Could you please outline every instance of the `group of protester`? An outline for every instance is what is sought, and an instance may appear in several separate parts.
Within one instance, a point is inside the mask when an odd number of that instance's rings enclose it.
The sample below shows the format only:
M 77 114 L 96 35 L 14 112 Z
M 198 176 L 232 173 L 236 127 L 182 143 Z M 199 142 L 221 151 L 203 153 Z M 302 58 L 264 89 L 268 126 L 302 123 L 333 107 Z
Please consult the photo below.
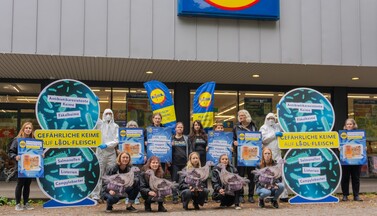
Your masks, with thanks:
M 158 194 L 150 188 L 150 183 L 151 174 L 159 178 L 164 178 L 165 167 L 168 167 L 171 173 L 172 180 L 179 183 L 178 189 L 173 191 L 173 203 L 178 204 L 180 194 L 182 205 L 185 210 L 189 209 L 189 203 L 192 199 L 194 209 L 199 210 L 208 200 L 209 191 L 207 181 L 201 182 L 199 189 L 191 186 L 179 175 L 179 171 L 195 168 L 199 168 L 206 163 L 206 153 L 208 149 L 208 138 L 200 121 L 194 121 L 189 136 L 183 134 L 184 126 L 182 122 L 177 122 L 172 140 L 172 162 L 167 164 L 162 163 L 158 157 L 154 156 L 144 159 L 145 164 L 139 167 L 142 171 L 135 173 L 133 186 L 126 189 L 127 199 L 126 211 L 135 212 L 139 211 L 133 205 L 140 195 L 143 199 L 145 211 L 152 211 L 151 202 L 158 202 L 158 212 L 167 212 L 163 204 L 165 200 L 154 199 Z M 240 204 L 245 202 L 244 197 L 245 193 L 243 188 L 231 194 L 225 192 L 224 184 L 219 175 L 222 165 L 229 173 L 237 173 L 240 177 L 245 177 L 249 180 L 247 193 L 249 202 L 254 204 L 254 190 L 259 197 L 258 204 L 261 208 L 265 207 L 264 199 L 270 197 L 273 208 L 279 208 L 279 200 L 288 201 L 288 195 L 281 178 L 276 179 L 272 187 L 260 183 L 258 176 L 254 176 L 252 170 L 276 165 L 277 161 L 281 159 L 281 152 L 278 146 L 277 137 L 282 136 L 281 129 L 273 112 L 266 116 L 264 124 L 260 129 L 262 136 L 263 149 L 260 164 L 256 167 L 237 166 L 237 160 L 232 165 L 232 159 L 226 154 L 220 155 L 219 162 L 212 170 L 211 181 L 213 190 L 212 199 L 220 203 L 221 209 L 234 205 L 235 209 L 241 209 Z M 98 122 L 97 127 L 102 132 L 102 143 L 96 150 L 101 172 L 99 176 L 129 173 L 133 167 L 130 153 L 117 151 L 119 140 L 118 133 L 119 127 L 114 121 L 113 111 L 106 109 L 103 113 L 102 120 Z M 351 174 L 354 200 L 362 201 L 359 196 L 359 180 L 361 166 L 343 166 L 342 188 L 343 194 L 343 201 L 347 201 L 349 193 L 348 188 L 349 178 Z M 101 177 L 98 184 L 91 196 L 98 201 L 105 200 L 107 204 L 106 211 L 111 212 L 114 204 L 124 197 L 117 195 L 115 191 L 110 189 Z M 237 158 L 237 131 L 259 131 L 247 110 L 239 110 L 238 115 L 238 122 L 233 129 L 233 155 Z M 31 179 L 27 178 L 18 178 L 15 194 L 16 198 L 16 210 L 29 210 L 34 208 L 28 204 Z M 17 138 L 34 138 L 32 122 L 25 122 L 18 135 L 12 142 L 9 152 L 11 159 L 21 160 L 17 153 Z M 152 127 L 164 127 L 161 123 L 162 115 L 156 112 L 152 117 Z M 345 129 L 350 130 L 358 128 L 354 119 L 347 119 Z M 138 128 L 136 121 L 129 121 L 126 127 L 133 128 Z M 215 124 L 214 131 L 224 131 L 223 124 Z M 21 196 L 23 192 L 23 205 L 21 205 Z

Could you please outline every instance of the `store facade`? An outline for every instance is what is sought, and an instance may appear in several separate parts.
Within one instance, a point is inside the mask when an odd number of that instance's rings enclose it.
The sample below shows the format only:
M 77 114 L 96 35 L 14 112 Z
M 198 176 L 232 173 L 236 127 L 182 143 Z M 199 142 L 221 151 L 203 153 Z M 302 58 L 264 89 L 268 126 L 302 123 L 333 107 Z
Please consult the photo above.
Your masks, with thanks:
M 377 151 L 377 87 L 375 83 L 377 63 L 377 10 L 377 2 L 359 0 L 325 1 L 280 0 L 280 21 L 266 21 L 235 19 L 188 17 L 177 17 L 177 0 L 169 0 L 106 0 L 5 0 L 0 2 L 0 85 L 0 148 L 5 152 L 10 139 L 16 135 L 22 123 L 29 120 L 38 128 L 34 112 L 36 99 L 43 88 L 56 79 L 77 79 L 90 86 L 100 99 L 101 110 L 113 108 L 116 122 L 121 126 L 130 120 L 137 120 L 142 127 L 148 126 L 151 112 L 142 83 L 154 79 L 165 83 L 172 93 L 176 109 L 177 120 L 184 122 L 186 134 L 190 129 L 193 93 L 203 82 L 212 81 L 217 82 L 215 94 L 215 119 L 225 122 L 227 131 L 236 123 L 236 114 L 239 109 L 248 109 L 260 128 L 263 123 L 264 116 L 269 112 L 276 112 L 276 105 L 284 93 L 296 87 L 311 87 L 322 93 L 332 102 L 336 115 L 335 131 L 341 129 L 346 118 L 351 117 L 356 118 L 360 128 L 367 129 L 368 155 L 373 156 Z M 373 176 L 373 167 L 369 167 L 369 176 Z M 1 179 L 7 179 L 3 173 Z

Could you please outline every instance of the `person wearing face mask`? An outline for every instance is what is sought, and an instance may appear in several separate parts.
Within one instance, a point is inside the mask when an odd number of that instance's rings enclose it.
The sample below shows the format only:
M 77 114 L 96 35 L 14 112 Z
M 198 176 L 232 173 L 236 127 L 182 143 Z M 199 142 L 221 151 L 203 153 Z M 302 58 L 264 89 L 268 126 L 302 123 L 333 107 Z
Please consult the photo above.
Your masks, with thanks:
M 115 166 L 116 162 L 116 148 L 119 143 L 119 134 L 118 136 L 119 127 L 114 121 L 113 113 L 111 109 L 105 109 L 103 113 L 102 120 L 97 121 L 97 130 L 101 130 L 102 138 L 102 144 L 98 147 L 96 151 L 96 155 L 98 159 L 100 167 L 100 175 L 99 182 L 92 195 L 92 198 L 98 201 L 98 202 L 102 202 L 100 198 L 100 194 L 102 183 L 102 178 L 101 178 L 104 174 L 106 170 L 107 170 L 111 167 Z
M 262 135 L 262 139 L 263 147 L 267 147 L 272 150 L 272 159 L 276 161 L 278 161 L 282 158 L 281 155 L 281 151 L 278 146 L 278 138 L 276 137 L 281 137 L 283 134 L 279 125 L 279 124 L 276 123 L 276 119 L 274 114 L 272 113 L 268 113 L 265 119 L 264 125 L 260 128 L 260 131 Z

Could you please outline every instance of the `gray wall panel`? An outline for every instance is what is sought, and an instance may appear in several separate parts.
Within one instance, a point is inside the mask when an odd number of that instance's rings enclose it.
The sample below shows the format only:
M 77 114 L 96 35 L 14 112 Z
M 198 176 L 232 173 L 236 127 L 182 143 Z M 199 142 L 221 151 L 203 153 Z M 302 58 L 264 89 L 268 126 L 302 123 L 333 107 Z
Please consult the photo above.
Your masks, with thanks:
M 85 27 L 84 50 L 84 55 L 89 56 L 106 56 L 107 48 L 107 0 L 85 0 Z
M 153 20 L 152 19 L 153 16 L 152 11 L 152 1 L 148 0 L 131 0 L 131 29 L 130 27 L 131 35 L 130 54 L 132 58 L 151 58 L 152 56 Z
M 218 59 L 218 20 L 216 19 L 207 18 L 203 18 L 201 19 L 197 19 L 197 58 L 198 60 L 202 60 L 217 61 Z
M 61 25 L 60 20 L 61 10 L 61 0 L 38 0 L 38 13 L 37 36 L 37 54 L 51 54 L 58 55 L 60 52 L 60 29 Z
M 37 8 L 37 0 L 14 0 L 14 13 L 13 18 L 14 16 L 13 25 L 13 53 L 21 53 L 36 54 L 36 42 Z
M 377 0 L 281 0 L 281 20 L 276 22 L 269 21 L 238 20 L 186 17 L 177 17 L 177 0 L 6 0 L 0 0 L 0 51 L 4 52 L 72 55 L 122 57 L 133 58 L 214 61 L 314 64 L 335 65 L 354 65 L 377 66 Z
M 153 59 L 174 59 L 174 25 L 176 13 L 175 10 L 174 0 L 161 0 L 153 2 Z
M 322 17 L 321 15 L 322 21 L 322 64 L 334 65 L 338 65 L 342 64 L 341 59 L 342 52 L 341 43 L 341 39 L 340 16 L 340 0 L 334 0 L 330 1 L 326 0 L 321 0 L 322 12 Z
M 260 22 L 261 26 L 261 36 L 260 40 L 261 46 L 261 62 L 266 63 L 280 63 L 281 61 L 281 52 L 280 33 L 279 31 L 280 27 L 280 23 L 278 22 L 269 21 L 267 22 Z
M 302 41 L 301 32 L 301 4 L 300 0 L 281 0 L 282 7 L 280 9 L 281 16 L 280 23 L 281 38 L 281 42 L 282 62 L 289 63 L 301 63 L 301 45 Z
M 302 10 L 301 12 L 302 20 L 301 18 L 302 38 L 302 63 L 307 64 L 321 64 L 322 58 L 322 31 L 321 24 L 322 26 L 321 13 L 321 1 L 301 1 L 301 6 Z
M 130 36 L 130 0 L 108 0 L 108 31 L 107 40 L 108 46 L 107 55 L 110 57 L 129 57 L 129 51 L 130 47 L 129 43 L 130 39 L 129 34 Z
M 176 15 L 175 22 L 175 58 L 179 60 L 195 60 L 197 51 L 196 49 L 197 37 L 197 26 L 196 24 L 197 18 L 177 17 Z
M 237 20 L 221 19 L 219 20 L 218 41 L 218 50 L 219 56 L 218 54 L 219 61 L 230 61 L 235 62 L 239 61 L 239 27 L 238 22 Z
M 364 66 L 377 66 L 377 0 L 360 0 L 361 28 L 361 36 L 362 64 Z
M 0 33 L 1 31 L 0 38 L 0 52 L 12 52 L 12 32 L 13 22 L 12 18 L 13 10 L 13 0 L 0 0 Z
M 62 0 L 62 6 L 61 29 L 61 55 L 84 55 L 84 10 L 85 12 L 84 5 L 84 0 Z
M 260 32 L 259 21 L 239 20 L 239 46 L 240 52 L 239 56 L 241 62 L 259 62 L 261 57 L 260 54 Z
M 345 65 L 361 65 L 361 55 L 360 22 L 360 15 L 359 13 L 360 9 L 359 4 L 360 6 L 360 0 L 341 0 L 341 24 L 342 46 L 342 63 Z

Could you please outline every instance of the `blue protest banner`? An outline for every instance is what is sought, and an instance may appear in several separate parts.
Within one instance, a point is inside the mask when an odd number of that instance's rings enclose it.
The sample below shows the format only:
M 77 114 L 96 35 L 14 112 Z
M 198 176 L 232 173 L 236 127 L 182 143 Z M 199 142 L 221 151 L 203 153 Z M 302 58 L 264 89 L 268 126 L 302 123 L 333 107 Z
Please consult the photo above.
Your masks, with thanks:
M 152 156 L 156 156 L 160 158 L 160 161 L 164 163 L 173 161 L 172 160 L 172 144 L 171 146 L 172 138 L 172 129 L 170 128 L 158 127 L 147 127 L 147 157 L 149 158 Z
M 238 146 L 237 150 L 238 154 L 238 166 L 249 166 L 253 167 L 257 166 L 260 162 L 262 151 L 262 137 L 260 132 L 251 132 L 239 131 L 237 132 L 238 142 Z
M 224 154 L 228 154 L 228 158 L 232 158 L 232 153 L 233 133 L 231 132 L 210 131 L 208 134 L 208 148 L 207 155 L 206 157 L 207 161 L 212 161 L 216 164 L 217 164 L 220 156 Z
M 18 177 L 23 178 L 29 178 L 44 177 L 44 168 L 42 154 L 43 156 L 43 141 L 30 138 L 17 138 L 18 146 L 18 155 L 20 156 L 21 160 L 18 161 Z
M 208 129 L 213 127 L 214 117 L 213 109 L 214 107 L 214 98 L 215 82 L 207 82 L 200 86 L 195 93 L 193 101 L 193 121 L 198 120 L 200 120 L 204 128 L 208 130 Z
M 145 82 L 144 85 L 145 89 L 146 89 L 153 113 L 160 113 L 162 116 L 162 120 L 161 122 L 164 126 L 174 128 L 176 123 L 176 118 L 174 105 L 171 94 L 170 93 L 168 88 L 162 83 L 158 81 L 152 80 L 153 81 Z
M 141 128 L 119 128 L 119 150 L 128 152 L 131 156 L 132 162 L 134 164 L 144 164 L 144 140 L 143 129 Z

